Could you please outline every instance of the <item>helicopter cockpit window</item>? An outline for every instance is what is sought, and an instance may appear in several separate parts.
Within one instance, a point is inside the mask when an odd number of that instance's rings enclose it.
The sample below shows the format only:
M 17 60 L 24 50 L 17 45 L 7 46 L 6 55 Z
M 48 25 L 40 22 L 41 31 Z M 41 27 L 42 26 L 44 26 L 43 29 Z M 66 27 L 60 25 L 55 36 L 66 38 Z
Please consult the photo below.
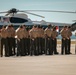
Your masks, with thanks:
M 20 18 L 15 17 L 11 17 L 10 20 L 11 23 L 21 23 L 28 22 L 28 20 Z

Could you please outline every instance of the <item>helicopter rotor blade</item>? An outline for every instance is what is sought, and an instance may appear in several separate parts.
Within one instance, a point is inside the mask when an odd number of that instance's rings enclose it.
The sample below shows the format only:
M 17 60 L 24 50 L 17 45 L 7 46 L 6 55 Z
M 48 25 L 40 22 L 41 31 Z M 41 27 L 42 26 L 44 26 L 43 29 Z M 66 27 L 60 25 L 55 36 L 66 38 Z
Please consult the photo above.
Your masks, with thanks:
M 43 18 L 45 18 L 45 17 L 37 14 L 31 13 L 27 11 L 20 11 L 18 12 L 22 12 L 33 15 Z
M 0 14 L 6 13 L 5 16 L 7 16 L 11 13 L 7 13 L 9 12 L 7 11 L 3 12 L 0 12 Z
M 66 13 L 72 13 L 76 14 L 76 11 L 62 11 L 50 10 L 25 10 L 28 11 L 40 12 L 55 12 Z
M 76 20 L 71 20 L 74 22 L 76 22 Z
M 7 16 L 11 13 L 7 13 L 7 14 L 4 15 Z
M 8 11 L 3 11 L 5 12 L 0 12 L 0 14 L 3 13 L 8 13 Z
M 52 12 L 65 13 L 69 13 L 76 14 L 76 11 L 63 11 L 51 10 L 18 10 L 15 8 L 13 8 L 7 11 L 1 12 L 0 11 L 0 15 L 2 13 L 7 13 L 6 16 L 10 15 L 9 14 L 13 13 L 13 15 L 18 12 L 22 12 L 33 15 L 44 18 L 46 17 L 36 14 L 30 12 Z

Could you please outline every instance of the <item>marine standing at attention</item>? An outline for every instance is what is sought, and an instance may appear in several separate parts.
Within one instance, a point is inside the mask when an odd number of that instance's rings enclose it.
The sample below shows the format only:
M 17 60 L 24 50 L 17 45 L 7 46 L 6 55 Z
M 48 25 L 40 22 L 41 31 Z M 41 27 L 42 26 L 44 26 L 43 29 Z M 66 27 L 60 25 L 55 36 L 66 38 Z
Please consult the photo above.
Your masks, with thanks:
M 56 30 L 56 26 L 54 27 L 53 27 L 51 36 L 52 38 L 52 51 L 53 49 L 52 55 L 54 53 L 55 54 L 59 54 L 57 51 L 57 38 L 55 38 L 59 35 L 58 34 Z
M 52 55 L 52 40 L 51 36 L 52 32 L 51 25 L 47 25 L 49 26 L 46 28 L 44 32 L 45 36 L 45 54 L 48 55 Z
M 65 54 L 68 54 L 67 47 L 67 39 L 68 37 L 67 26 L 64 26 L 60 33 L 61 33 L 62 39 L 62 44 L 61 48 L 62 46 L 61 51 L 62 56 L 63 55 L 65 51 Z
M 24 56 L 25 55 L 24 44 L 23 46 L 24 42 L 24 29 L 22 25 L 21 24 L 17 30 L 16 29 L 17 41 L 17 56 Z
M 5 50 L 5 57 L 9 56 L 8 43 L 8 38 L 7 40 L 8 33 L 6 29 L 6 26 L 4 24 L 1 30 L 1 58 L 3 55 L 3 45 L 5 48 L 4 52 Z
M 67 31 L 68 35 L 67 42 L 67 46 L 68 54 L 73 54 L 70 52 L 71 42 L 71 35 L 72 37 L 71 27 L 69 25 Z

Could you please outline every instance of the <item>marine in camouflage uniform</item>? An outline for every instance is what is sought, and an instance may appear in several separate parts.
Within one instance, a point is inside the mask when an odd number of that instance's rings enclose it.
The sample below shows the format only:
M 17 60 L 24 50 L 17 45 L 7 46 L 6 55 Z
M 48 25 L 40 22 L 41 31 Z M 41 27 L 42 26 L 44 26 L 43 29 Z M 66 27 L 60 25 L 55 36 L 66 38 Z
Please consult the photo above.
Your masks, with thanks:
M 5 27 L 4 24 L 1 30 L 1 58 L 3 55 L 3 45 L 5 48 L 4 47 L 5 51 L 4 49 L 5 52 L 5 57 L 9 56 L 9 52 L 8 45 L 8 41 L 7 36 L 8 38 L 8 33 L 6 29 L 6 25 Z
M 30 39 L 31 39 L 30 42 L 30 55 L 34 55 L 32 54 L 37 55 L 38 55 L 37 42 L 38 44 L 37 40 L 38 34 L 38 30 L 36 25 L 34 25 L 32 29 L 29 31 Z
M 58 34 L 56 30 L 56 26 L 54 27 L 53 27 L 51 36 L 52 38 L 52 52 L 53 50 L 52 54 L 55 53 L 53 54 L 58 54 L 57 49 L 57 38 L 55 38 L 59 35 Z
M 71 42 L 71 38 L 70 37 L 72 36 L 71 27 L 69 26 L 67 30 L 68 35 L 66 36 L 68 36 L 67 41 L 67 46 L 68 54 L 73 54 L 70 52 Z
M 28 40 L 29 42 L 28 38 L 29 34 L 27 30 L 26 31 L 26 26 L 25 25 L 21 25 L 23 26 L 23 42 L 25 55 L 29 55 L 29 49 L 28 46 L 29 48 L 28 44 Z M 30 43 L 29 44 L 30 46 Z
M 8 33 L 7 37 L 8 43 L 9 56 L 12 56 L 12 32 L 11 25 L 8 25 L 6 29 Z
M 46 28 L 44 32 L 45 36 L 45 54 L 48 55 L 46 54 L 52 55 L 52 40 L 51 36 L 52 32 L 51 25 L 47 25 L 49 26 Z
M 16 31 L 17 39 L 17 56 L 24 56 L 25 55 L 24 42 L 24 29 L 22 25 L 20 26 L 19 27 Z
M 11 25 L 11 38 L 12 50 L 12 55 L 15 55 L 16 53 L 15 46 L 16 48 L 16 43 L 15 34 L 15 30 L 12 24 Z
M 65 51 L 65 54 L 68 54 L 67 45 L 68 32 L 67 31 L 67 26 L 63 26 L 65 27 L 61 30 L 60 34 L 61 33 L 62 38 L 62 42 L 61 51 L 62 56 L 63 55 Z

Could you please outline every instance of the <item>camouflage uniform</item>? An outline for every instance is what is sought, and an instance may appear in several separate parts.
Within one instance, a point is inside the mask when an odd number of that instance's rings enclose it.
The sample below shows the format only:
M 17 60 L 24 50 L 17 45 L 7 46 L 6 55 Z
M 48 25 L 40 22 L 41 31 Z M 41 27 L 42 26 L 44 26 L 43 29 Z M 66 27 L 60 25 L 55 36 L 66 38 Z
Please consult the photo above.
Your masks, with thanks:
M 71 54 L 70 50 L 71 42 L 71 38 L 70 38 L 72 35 L 71 29 L 69 25 L 67 32 L 68 33 L 67 37 L 68 36 L 67 40 L 67 44 L 68 48 L 67 47 L 68 53 L 69 54 Z
M 30 39 L 30 55 L 33 55 L 34 53 L 34 40 L 33 33 L 33 29 L 34 28 L 30 29 L 29 33 Z
M 52 55 L 52 40 L 51 36 L 52 32 L 51 28 L 46 28 L 44 32 L 45 36 L 45 52 L 46 56 L 47 54 Z
M 22 26 L 21 26 L 16 30 L 17 40 L 17 56 L 24 56 L 25 55 L 24 44 L 24 30 Z
M 62 44 L 61 53 L 63 56 L 65 50 L 65 54 L 68 54 L 67 47 L 67 38 L 68 38 L 67 34 L 68 36 L 67 27 L 66 25 L 61 31 L 60 34 L 61 32 L 62 40 Z
M 51 38 L 52 36 L 52 52 L 53 50 L 52 55 L 54 51 L 54 54 L 58 54 L 57 50 L 56 46 L 57 48 L 57 41 L 56 36 L 57 38 L 58 34 L 56 30 L 56 27 L 54 27 L 52 31 Z
M 28 38 L 29 34 L 27 30 L 26 31 L 26 27 L 27 26 L 23 25 L 23 39 L 24 41 L 23 42 L 25 55 L 29 55 L 29 54 L 28 41 L 29 41 Z M 30 44 L 29 43 L 29 45 L 30 45 Z
M 8 34 L 7 36 L 8 44 L 9 56 L 12 56 L 12 32 L 11 25 L 8 25 L 6 29 Z
M 1 30 L 1 56 L 3 56 L 3 45 L 5 48 L 5 57 L 9 56 L 8 43 L 8 38 L 7 40 L 8 33 L 6 29 L 6 26 L 3 26 Z
M 44 54 L 45 52 L 45 38 L 44 31 L 41 26 L 40 30 L 40 34 L 39 32 L 40 36 L 40 44 L 41 54 Z
M 28 27 L 26 28 L 27 34 L 28 37 L 27 38 L 27 55 L 30 55 L 30 34 L 29 36 L 30 27 Z
M 15 49 L 16 45 L 15 33 L 15 30 L 12 24 L 11 26 L 11 37 L 12 49 L 12 55 L 15 55 L 16 53 Z
M 30 50 L 31 50 L 30 52 L 31 56 L 32 54 L 37 55 L 38 55 L 38 52 L 39 54 L 37 43 L 38 45 L 38 37 L 37 39 L 38 35 L 38 31 L 37 27 L 33 27 L 29 32 L 30 37 L 31 41 L 30 43 L 31 43 L 30 47 L 31 45 Z

